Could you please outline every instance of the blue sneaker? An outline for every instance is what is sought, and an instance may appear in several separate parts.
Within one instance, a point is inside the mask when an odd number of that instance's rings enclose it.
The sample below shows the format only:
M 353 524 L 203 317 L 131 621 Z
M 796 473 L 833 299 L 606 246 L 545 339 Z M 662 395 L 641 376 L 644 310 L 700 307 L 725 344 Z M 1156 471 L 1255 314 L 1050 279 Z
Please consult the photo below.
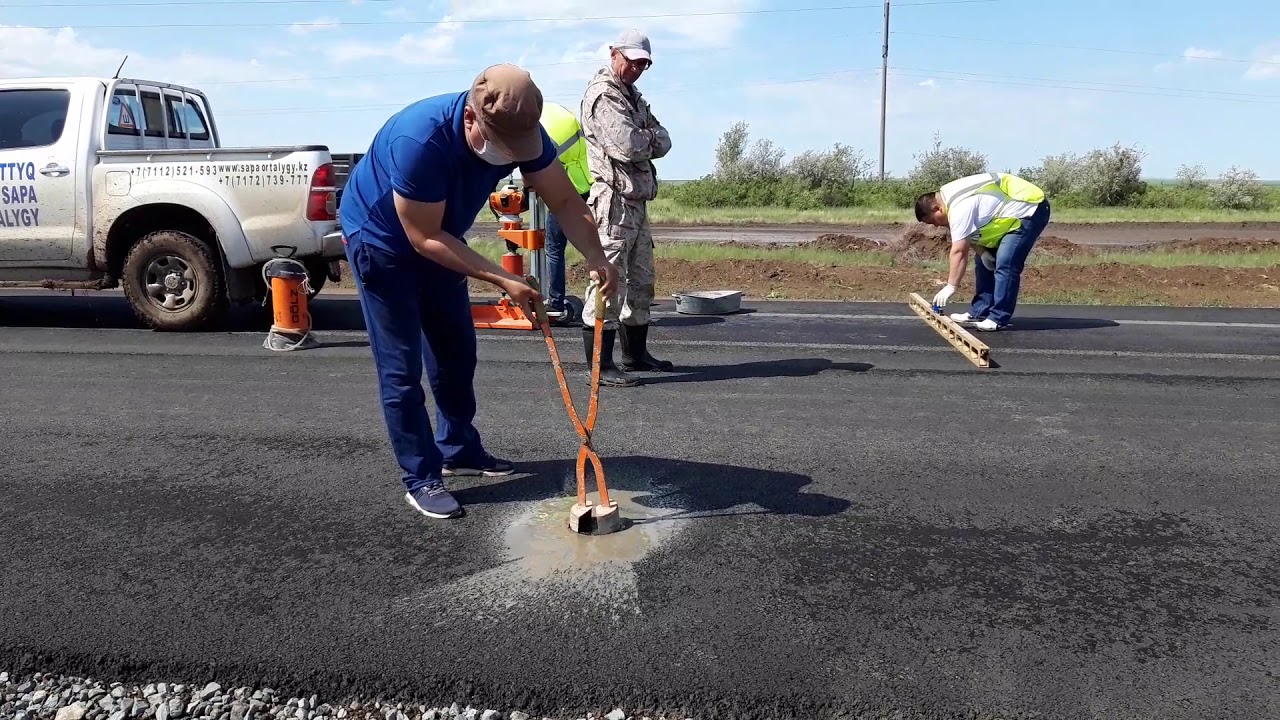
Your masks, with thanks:
M 444 477 L 463 476 L 485 476 L 490 477 L 510 475 L 515 471 L 514 465 L 510 462 L 496 458 L 486 453 L 482 462 L 476 465 L 461 466 L 453 462 L 447 461 L 443 464 L 442 473 Z
M 461 516 L 464 512 L 461 506 L 445 487 L 443 481 L 435 480 L 411 492 L 406 493 L 405 498 L 409 505 L 422 514 L 430 517 L 442 519 L 449 519 Z

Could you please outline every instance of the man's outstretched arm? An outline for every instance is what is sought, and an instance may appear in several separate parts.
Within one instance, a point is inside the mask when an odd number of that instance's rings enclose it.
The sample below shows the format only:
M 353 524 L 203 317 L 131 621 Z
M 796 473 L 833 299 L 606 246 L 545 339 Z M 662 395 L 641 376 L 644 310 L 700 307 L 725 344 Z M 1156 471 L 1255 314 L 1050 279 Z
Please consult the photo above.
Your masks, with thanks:
M 448 167 L 437 147 L 429 141 L 425 143 L 404 136 L 393 143 L 391 180 L 394 190 L 394 202 L 398 217 L 411 245 L 417 253 L 455 271 L 490 283 L 503 289 L 514 301 L 531 314 L 531 301 L 539 295 L 521 278 L 509 273 L 471 248 L 442 227 L 446 203 L 448 181 L 444 168 Z

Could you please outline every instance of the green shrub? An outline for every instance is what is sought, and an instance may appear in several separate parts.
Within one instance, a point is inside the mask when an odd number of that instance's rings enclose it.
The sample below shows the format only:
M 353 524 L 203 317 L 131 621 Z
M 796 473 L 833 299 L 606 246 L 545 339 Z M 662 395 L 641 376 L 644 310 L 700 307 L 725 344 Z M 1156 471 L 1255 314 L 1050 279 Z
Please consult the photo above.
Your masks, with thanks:
M 917 196 L 962 176 L 988 171 L 987 156 L 961 147 L 944 147 L 936 134 L 931 150 L 916 156 L 916 165 L 906 179 L 888 178 L 882 182 L 870 178 L 871 161 L 857 149 L 838 143 L 828 150 L 803 152 L 786 162 L 784 150 L 766 138 L 749 143 L 748 125 L 739 121 L 723 134 L 716 148 L 716 171 L 698 180 L 660 186 L 659 195 L 689 208 L 775 207 L 799 210 L 848 207 L 911 209 Z M 1116 144 L 1108 148 L 1097 148 L 1080 157 L 1072 153 L 1045 156 L 1038 166 L 1021 168 L 1018 174 L 1044 188 L 1055 208 L 1130 207 L 1179 210 L 1243 209 L 1266 210 L 1280 207 L 1280 187 L 1265 186 L 1252 171 L 1233 167 L 1214 182 L 1208 182 L 1203 167 L 1183 165 L 1178 171 L 1176 184 L 1149 184 L 1141 179 L 1143 150 Z

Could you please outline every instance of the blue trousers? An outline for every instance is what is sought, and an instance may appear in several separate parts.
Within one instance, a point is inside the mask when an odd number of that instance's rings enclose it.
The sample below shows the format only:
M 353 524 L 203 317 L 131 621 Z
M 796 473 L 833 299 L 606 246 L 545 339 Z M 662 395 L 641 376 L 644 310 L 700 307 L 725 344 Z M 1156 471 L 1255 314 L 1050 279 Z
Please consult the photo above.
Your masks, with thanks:
M 447 460 L 465 464 L 482 460 L 485 451 L 473 422 L 477 407 L 473 384 L 477 344 L 466 277 L 417 255 L 397 256 L 348 236 L 346 253 L 358 291 L 377 374 L 384 419 L 394 453 L 404 473 L 403 481 L 409 492 L 442 477 L 442 463 Z M 424 365 L 437 408 L 434 438 L 421 381 Z
M 567 243 L 567 238 L 560 226 L 554 214 L 549 213 L 546 230 L 545 245 L 549 276 L 546 291 L 548 309 L 555 310 L 563 310 L 566 294 L 566 276 L 565 255 Z M 584 201 L 589 197 L 589 193 L 580 195 Z
M 1004 236 L 996 251 L 996 268 L 994 272 L 988 269 L 975 254 L 974 259 L 975 286 L 976 290 L 969 312 L 970 317 L 977 319 L 988 318 L 1000 325 L 1008 324 L 1015 310 L 1020 287 L 1020 279 L 1029 253 L 1049 222 L 1051 211 L 1049 202 L 1045 199 L 1031 217 L 1023 220 L 1020 227 Z

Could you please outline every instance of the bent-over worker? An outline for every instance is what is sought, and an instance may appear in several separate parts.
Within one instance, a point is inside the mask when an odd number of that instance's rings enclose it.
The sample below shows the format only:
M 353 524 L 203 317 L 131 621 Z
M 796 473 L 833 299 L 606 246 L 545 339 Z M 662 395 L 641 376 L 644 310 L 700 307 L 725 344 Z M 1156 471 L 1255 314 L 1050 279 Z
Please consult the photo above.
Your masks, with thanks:
M 615 288 L 617 275 L 600 246 L 593 217 L 556 159 L 555 145 L 539 124 L 544 99 L 527 72 L 511 64 L 487 67 L 467 91 L 443 94 L 417 101 L 392 116 L 377 133 L 368 152 L 352 170 L 339 207 L 347 257 L 356 282 L 376 368 L 385 422 L 406 490 L 406 501 L 419 512 L 435 518 L 457 517 L 464 511 L 443 484 L 447 475 L 510 475 L 515 466 L 488 453 L 473 422 L 477 404 L 473 386 L 477 346 L 468 290 L 469 276 L 497 285 L 528 314 L 538 294 L 523 278 L 503 270 L 468 246 L 462 239 L 500 181 L 516 168 L 536 185 L 551 211 L 559 216 L 570 241 L 583 253 L 593 277 L 605 287 Z M 438 411 L 434 439 L 421 380 L 424 362 Z
M 1049 222 L 1051 209 L 1043 190 L 1028 181 L 1008 173 L 981 173 L 958 179 L 942 186 L 938 191 L 923 194 L 916 200 L 915 213 L 917 221 L 950 229 L 949 273 L 947 283 L 935 296 L 932 303 L 944 308 L 962 279 L 971 243 L 978 250 L 974 263 L 975 293 L 968 311 L 949 316 L 958 323 L 972 324 L 980 331 L 994 331 L 1007 327 L 1014 313 L 1026 258 Z
M 581 102 L 581 122 L 586 140 L 592 183 L 589 201 L 608 260 L 617 263 L 626 288 L 621 299 L 605 290 L 606 304 L 600 371 L 601 383 L 617 386 L 633 386 L 639 383 L 626 370 L 672 370 L 672 363 L 652 357 L 647 348 L 651 304 L 654 297 L 654 246 L 645 204 L 657 196 L 658 182 L 653 160 L 665 156 L 672 147 L 669 133 L 659 122 L 634 84 L 652 64 L 650 39 L 636 30 L 629 30 L 611 45 L 610 61 L 591 78 Z M 602 289 L 593 280 L 587 288 L 583 318 L 583 337 L 590 366 L 592 356 L 595 294 Z M 613 339 L 621 325 L 622 362 L 619 369 L 612 360 Z

